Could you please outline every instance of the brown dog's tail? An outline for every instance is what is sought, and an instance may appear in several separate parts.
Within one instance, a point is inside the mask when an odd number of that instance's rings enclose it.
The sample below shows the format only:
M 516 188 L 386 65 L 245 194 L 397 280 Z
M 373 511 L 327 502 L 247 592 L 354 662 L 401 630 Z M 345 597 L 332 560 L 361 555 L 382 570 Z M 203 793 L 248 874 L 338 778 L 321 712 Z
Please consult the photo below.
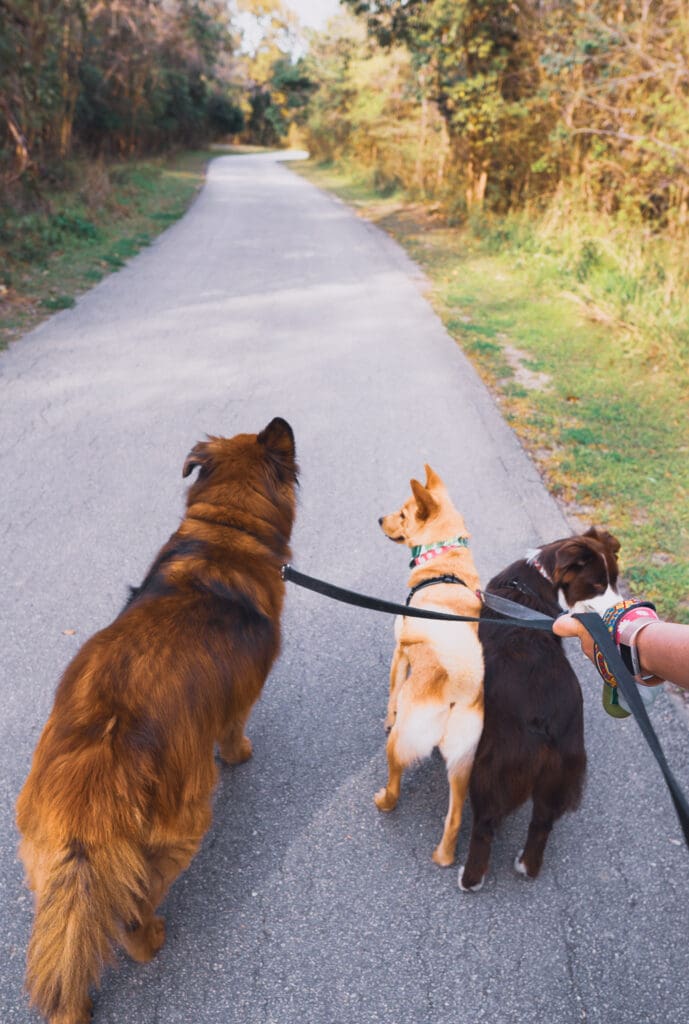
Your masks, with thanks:
M 36 879 L 36 915 L 27 955 L 26 984 L 33 1006 L 51 1021 L 81 1022 L 89 1005 L 88 989 L 97 985 L 102 968 L 112 957 L 113 946 L 123 926 L 137 922 L 147 883 L 144 859 L 136 845 L 114 836 L 105 845 L 85 844 L 75 840 L 48 854 L 42 853 L 40 875 Z

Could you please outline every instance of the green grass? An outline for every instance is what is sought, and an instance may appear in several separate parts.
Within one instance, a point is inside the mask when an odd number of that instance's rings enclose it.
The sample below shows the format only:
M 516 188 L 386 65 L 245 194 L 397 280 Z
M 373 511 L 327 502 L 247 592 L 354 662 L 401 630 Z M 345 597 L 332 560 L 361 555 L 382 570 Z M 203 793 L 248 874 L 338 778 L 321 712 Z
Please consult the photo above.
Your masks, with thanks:
M 501 410 L 534 458 L 549 489 L 563 505 L 573 523 L 584 527 L 595 521 L 613 531 L 622 541 L 622 567 L 630 591 L 654 599 L 662 616 L 689 623 L 689 367 L 677 339 L 659 345 L 657 320 L 644 332 L 639 315 L 625 323 L 619 303 L 626 289 L 629 301 L 638 315 L 638 282 L 614 269 L 600 243 L 581 244 L 570 252 L 538 226 L 480 220 L 462 228 L 452 228 L 422 206 L 376 193 L 369 183 L 341 170 L 300 164 L 293 167 L 316 184 L 337 193 L 401 242 L 425 271 L 432 284 L 431 299 L 449 329 L 500 401 Z M 606 287 L 614 289 L 616 307 L 613 311 L 598 302 Z M 530 372 L 548 375 L 534 381 Z
M 171 159 L 129 162 L 118 164 L 78 163 L 69 168 L 69 184 L 41 196 L 41 205 L 17 195 L 2 206 L 0 217 L 0 349 L 52 313 L 75 305 L 76 296 L 122 266 L 170 224 L 182 216 L 204 180 L 206 165 L 217 151 L 199 151 L 180 154 Z

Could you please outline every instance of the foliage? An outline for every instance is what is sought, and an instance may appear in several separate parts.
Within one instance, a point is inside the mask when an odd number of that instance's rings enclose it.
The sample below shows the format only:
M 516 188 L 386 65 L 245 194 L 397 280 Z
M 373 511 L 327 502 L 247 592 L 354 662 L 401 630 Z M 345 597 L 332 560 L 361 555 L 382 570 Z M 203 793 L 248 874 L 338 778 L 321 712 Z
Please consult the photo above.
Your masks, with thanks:
M 51 195 L 51 202 L 29 210 L 19 199 L 0 205 L 0 249 L 3 255 L 0 264 L 0 348 L 45 317 L 45 313 L 74 306 L 75 296 L 121 265 L 181 215 L 203 181 L 205 166 L 211 154 L 205 151 L 187 151 L 170 159 L 111 163 L 79 161 L 68 165 L 70 183 Z
M 243 123 L 229 64 L 236 43 L 222 0 L 61 0 L 0 0 L 0 180 L 7 184 L 24 177 L 37 186 L 78 148 L 95 153 L 121 156 L 198 143 L 202 138 L 241 129 Z
M 387 0 L 383 3 L 346 0 L 358 14 L 367 14 L 369 30 L 383 47 L 405 44 L 422 76 L 420 81 L 425 95 L 434 102 L 445 123 L 457 166 L 462 166 L 466 207 L 482 206 L 490 181 L 497 204 L 502 194 L 517 194 L 524 188 L 524 168 L 530 164 L 529 154 L 534 142 L 534 114 L 544 114 L 537 93 L 540 77 L 532 35 L 532 20 L 528 3 L 495 0 Z
M 350 117 L 372 84 L 361 71 L 365 62 L 378 61 L 377 102 L 381 113 L 379 137 L 386 136 L 391 109 L 399 87 L 380 67 L 399 65 L 400 47 L 409 55 L 408 84 L 418 100 L 406 107 L 402 116 L 408 137 L 416 136 L 420 148 L 432 147 L 438 174 L 423 181 L 425 191 L 438 195 L 459 217 L 483 207 L 502 212 L 535 203 L 545 206 L 570 182 L 579 181 L 587 208 L 623 216 L 661 230 L 684 231 L 689 220 L 689 7 L 686 0 L 564 0 L 558 4 L 535 0 L 344 0 L 370 38 L 367 44 L 350 24 L 343 53 L 336 52 L 343 25 L 321 34 L 311 47 L 312 75 L 318 86 L 308 119 L 316 153 L 322 151 L 323 121 L 339 114 L 338 136 L 341 154 L 370 165 L 373 140 L 362 146 Z M 419 173 L 414 161 L 397 161 L 404 187 L 418 187 Z M 443 128 L 428 134 L 428 125 L 440 118 Z M 386 141 L 383 162 L 390 160 Z
M 255 42 L 244 58 L 246 124 L 245 138 L 248 142 L 269 146 L 278 145 L 287 137 L 291 126 L 301 124 L 314 86 L 306 71 L 303 59 L 294 57 L 297 33 L 297 23 L 294 13 L 280 0 L 239 0 L 239 7 L 253 23 L 253 31 L 249 33 Z

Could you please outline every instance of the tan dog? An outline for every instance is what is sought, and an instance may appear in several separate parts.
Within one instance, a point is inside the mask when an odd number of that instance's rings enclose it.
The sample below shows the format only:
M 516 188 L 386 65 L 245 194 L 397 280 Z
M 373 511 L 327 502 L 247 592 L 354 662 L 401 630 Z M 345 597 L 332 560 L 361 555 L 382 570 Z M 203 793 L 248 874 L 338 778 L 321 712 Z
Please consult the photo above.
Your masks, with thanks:
M 437 745 L 446 760 L 450 797 L 443 835 L 432 856 L 436 864 L 449 867 L 454 861 L 457 837 L 474 757 L 483 727 L 483 657 L 476 624 L 445 622 L 399 616 L 395 623 L 396 646 L 390 670 L 390 692 L 386 725 L 390 730 L 387 746 L 389 773 L 387 786 L 374 795 L 379 811 L 392 811 L 398 802 L 403 768 L 429 755 Z M 378 520 L 387 537 L 412 549 L 410 585 L 409 605 L 458 615 L 479 616 L 481 606 L 475 592 L 480 583 L 468 546 L 469 536 L 462 516 L 455 508 L 440 477 L 427 465 L 425 487 L 415 480 L 411 480 L 412 495 L 399 511 Z
M 252 747 L 243 730 L 280 646 L 280 612 L 285 592 L 279 569 L 289 555 L 289 540 L 294 517 L 297 470 L 293 432 L 285 421 L 275 417 L 261 433 L 209 439 L 194 446 L 184 465 L 183 476 L 200 470 L 188 493 L 186 515 L 117 619 L 86 642 L 65 671 L 16 808 L 22 838 L 20 852 L 37 907 L 27 960 L 27 985 L 33 1005 L 53 1024 L 88 1024 L 92 1004 L 89 995 L 118 943 L 137 961 L 149 961 L 165 941 L 165 922 L 154 912 L 175 878 L 188 866 L 210 824 L 212 795 L 219 773 L 213 756 L 216 743 L 223 761 L 236 765 L 251 756 Z

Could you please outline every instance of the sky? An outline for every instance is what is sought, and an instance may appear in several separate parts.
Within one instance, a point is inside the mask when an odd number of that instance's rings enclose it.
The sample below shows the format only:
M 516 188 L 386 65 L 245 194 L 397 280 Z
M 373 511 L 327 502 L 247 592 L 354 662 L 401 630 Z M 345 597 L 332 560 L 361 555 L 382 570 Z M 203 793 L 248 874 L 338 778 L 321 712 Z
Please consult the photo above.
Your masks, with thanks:
M 338 0 L 286 0 L 287 5 L 296 12 L 303 26 L 319 29 L 323 28 L 328 19 L 338 12 L 339 6 Z

